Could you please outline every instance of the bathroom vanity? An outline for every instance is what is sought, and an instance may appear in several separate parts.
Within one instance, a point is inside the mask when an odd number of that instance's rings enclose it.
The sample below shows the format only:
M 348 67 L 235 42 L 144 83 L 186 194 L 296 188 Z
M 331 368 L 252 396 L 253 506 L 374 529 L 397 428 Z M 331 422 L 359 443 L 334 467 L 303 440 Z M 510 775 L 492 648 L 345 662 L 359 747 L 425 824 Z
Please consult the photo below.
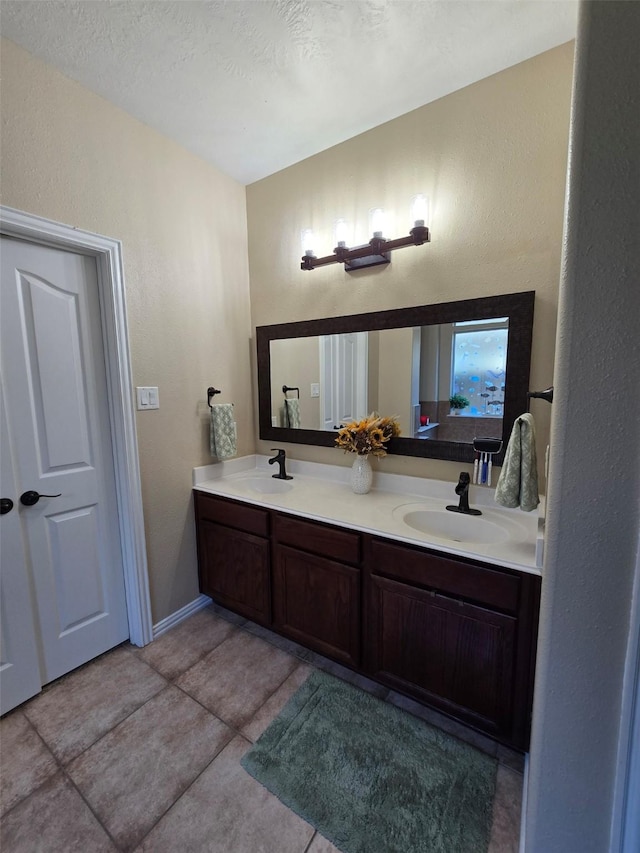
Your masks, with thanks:
M 290 484 L 281 484 L 264 472 L 198 482 L 194 495 L 201 591 L 223 606 L 305 646 L 486 733 L 505 744 L 527 751 L 541 577 L 534 564 L 515 568 L 513 557 L 535 563 L 535 542 L 502 543 L 502 566 L 492 554 L 493 543 L 453 543 L 409 530 L 397 508 L 439 505 L 439 498 L 385 491 L 354 497 L 346 484 L 297 475 Z M 484 517 L 495 511 L 487 507 Z M 451 488 L 445 482 L 436 488 Z

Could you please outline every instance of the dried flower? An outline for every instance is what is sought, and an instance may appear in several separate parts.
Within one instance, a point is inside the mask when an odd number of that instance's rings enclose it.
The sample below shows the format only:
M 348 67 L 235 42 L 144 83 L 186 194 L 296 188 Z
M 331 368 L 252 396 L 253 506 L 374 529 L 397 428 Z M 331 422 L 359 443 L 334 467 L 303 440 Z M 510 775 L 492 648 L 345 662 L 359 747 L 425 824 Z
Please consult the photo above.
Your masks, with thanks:
M 340 429 L 336 438 L 336 445 L 345 451 L 365 455 L 371 454 L 377 457 L 382 457 L 386 455 L 387 451 L 384 445 L 393 437 L 399 436 L 401 431 L 396 417 L 381 417 L 373 413 L 360 421 L 353 421 Z

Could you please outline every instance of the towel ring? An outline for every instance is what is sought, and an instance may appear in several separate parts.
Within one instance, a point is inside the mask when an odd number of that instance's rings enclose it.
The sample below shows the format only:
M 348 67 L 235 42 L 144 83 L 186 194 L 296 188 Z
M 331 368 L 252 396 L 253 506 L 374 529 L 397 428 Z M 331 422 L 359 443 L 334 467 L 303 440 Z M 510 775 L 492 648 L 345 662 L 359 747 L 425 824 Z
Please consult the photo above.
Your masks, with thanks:
M 297 393 L 297 397 L 299 400 L 300 395 L 299 388 L 297 387 L 291 387 L 286 385 L 282 385 L 282 390 L 285 395 L 290 391 L 296 391 Z
M 210 386 L 207 390 L 207 401 L 209 408 L 212 408 L 211 402 L 211 398 L 215 395 L 221 393 L 221 391 L 217 389 L 216 389 L 212 386 Z

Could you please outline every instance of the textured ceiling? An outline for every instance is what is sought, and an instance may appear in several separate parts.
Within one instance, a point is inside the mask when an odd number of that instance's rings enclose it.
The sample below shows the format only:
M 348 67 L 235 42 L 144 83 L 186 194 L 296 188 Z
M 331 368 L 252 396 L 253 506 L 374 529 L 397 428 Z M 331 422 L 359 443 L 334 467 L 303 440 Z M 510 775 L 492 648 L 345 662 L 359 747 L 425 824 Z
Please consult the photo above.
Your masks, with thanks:
M 577 2 L 561 0 L 417 0 L 177 0 L 3 0 L 0 6 L 1 34 L 242 182 L 247 184 L 489 75 L 574 38 Z

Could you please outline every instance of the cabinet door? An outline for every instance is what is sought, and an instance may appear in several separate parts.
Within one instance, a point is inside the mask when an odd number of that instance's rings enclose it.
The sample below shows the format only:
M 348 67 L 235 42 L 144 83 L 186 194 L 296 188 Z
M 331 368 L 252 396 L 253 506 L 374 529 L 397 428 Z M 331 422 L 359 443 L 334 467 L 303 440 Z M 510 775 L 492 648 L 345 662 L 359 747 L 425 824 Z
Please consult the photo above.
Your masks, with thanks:
M 358 665 L 360 656 L 360 571 L 327 558 L 305 553 L 285 545 L 276 545 L 274 557 L 274 583 L 273 588 L 274 628 L 298 642 L 323 654 L 354 667 Z
M 511 729 L 514 676 L 514 653 L 517 620 L 513 617 L 374 575 L 371 579 L 372 601 L 371 650 L 372 674 L 384 682 L 492 733 L 509 736 Z
M 226 527 L 200 518 L 198 525 L 200 590 L 222 605 L 263 625 L 270 625 L 269 562 L 269 541 L 252 534 Z

